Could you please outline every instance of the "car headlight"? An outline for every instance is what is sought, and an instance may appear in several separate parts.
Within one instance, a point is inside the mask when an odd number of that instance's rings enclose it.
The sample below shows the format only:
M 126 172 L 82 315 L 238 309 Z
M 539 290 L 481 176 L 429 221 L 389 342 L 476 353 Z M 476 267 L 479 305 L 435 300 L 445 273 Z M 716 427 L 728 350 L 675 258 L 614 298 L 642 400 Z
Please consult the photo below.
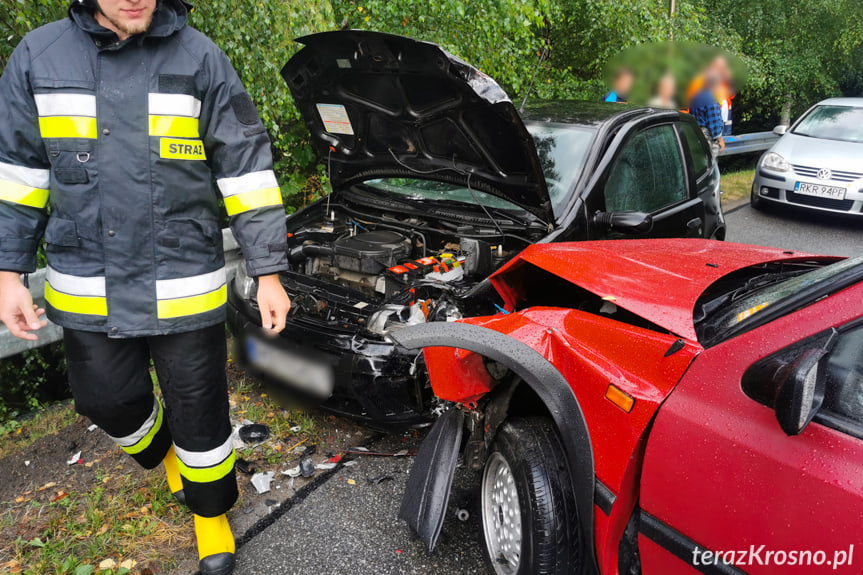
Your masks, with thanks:
M 244 300 L 250 300 L 255 292 L 256 285 L 254 278 L 248 276 L 244 260 L 241 261 L 236 268 L 236 274 L 234 280 L 234 290 L 237 295 Z
M 791 167 L 787 160 L 782 156 L 774 152 L 770 152 L 764 156 L 761 164 L 762 168 L 777 172 L 785 172 L 790 171 Z

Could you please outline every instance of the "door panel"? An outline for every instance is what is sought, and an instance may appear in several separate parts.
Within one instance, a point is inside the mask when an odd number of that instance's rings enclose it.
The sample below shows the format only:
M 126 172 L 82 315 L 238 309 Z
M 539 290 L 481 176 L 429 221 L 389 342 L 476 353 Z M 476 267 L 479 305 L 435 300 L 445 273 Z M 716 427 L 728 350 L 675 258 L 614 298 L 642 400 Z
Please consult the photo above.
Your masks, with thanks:
M 713 551 L 746 551 L 766 546 L 758 556 L 763 563 L 766 551 L 825 553 L 824 561 L 845 556 L 852 545 L 858 547 L 854 565 L 836 572 L 859 573 L 863 564 L 863 440 L 813 421 L 797 438 L 783 434 L 772 410 L 744 394 L 740 381 L 747 368 L 757 361 L 825 329 L 842 326 L 859 314 L 863 289 L 856 287 L 703 352 L 660 410 L 648 441 L 642 478 L 641 506 L 644 510 L 702 546 Z M 831 567 L 760 564 L 740 565 L 746 573 L 758 574 L 828 572 Z M 683 560 L 652 552 L 643 557 L 644 574 L 681 572 Z
M 653 214 L 654 222 L 653 229 L 641 237 L 699 237 L 703 230 L 704 208 L 702 200 L 691 193 L 687 165 L 674 127 L 670 123 L 645 129 L 633 135 L 623 148 L 610 171 L 604 187 L 605 212 L 635 211 Z M 610 234 L 609 237 L 633 237 L 620 234 Z

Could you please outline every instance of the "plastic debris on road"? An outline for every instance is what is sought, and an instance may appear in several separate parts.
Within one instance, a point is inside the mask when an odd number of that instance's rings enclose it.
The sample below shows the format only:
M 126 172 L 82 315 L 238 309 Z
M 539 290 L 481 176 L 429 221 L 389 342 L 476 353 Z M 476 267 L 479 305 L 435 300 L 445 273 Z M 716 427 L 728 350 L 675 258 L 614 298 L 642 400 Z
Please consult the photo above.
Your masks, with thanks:
M 274 472 L 270 471 L 267 472 L 257 473 L 250 479 L 258 494 L 266 493 L 270 491 L 270 486 L 274 476 Z
M 338 464 L 339 463 L 333 463 L 327 462 L 325 463 L 321 463 L 314 466 L 316 470 L 330 470 L 335 468 Z
M 67 460 L 67 465 L 74 465 L 79 463 L 82 461 L 81 457 L 82 453 L 83 452 L 79 451 L 76 453 L 71 457 Z
M 236 469 L 241 473 L 246 475 L 250 475 L 255 472 L 255 468 L 251 464 L 251 463 L 241 458 L 237 458 L 236 463 Z
M 88 432 L 91 432 L 97 429 L 99 427 L 95 424 L 91 424 L 87 429 Z
M 265 441 L 269 438 L 271 432 L 269 426 L 262 424 L 251 424 L 247 425 L 244 425 L 239 428 L 238 433 L 240 440 L 247 444 L 253 444 Z
M 347 461 L 343 462 L 343 466 L 348 467 L 354 466 L 357 465 L 358 461 L 354 460 L 349 460 L 351 461 Z
M 394 476 L 387 474 L 383 474 L 378 476 L 367 478 L 368 482 L 377 485 L 385 481 L 395 480 Z
M 303 477 L 307 478 L 313 476 L 315 472 L 315 466 L 310 456 L 305 456 L 300 460 L 299 465 L 300 471 Z
M 293 478 L 299 477 L 301 475 L 301 471 L 299 465 L 282 471 L 281 472 L 282 474 L 287 476 Z

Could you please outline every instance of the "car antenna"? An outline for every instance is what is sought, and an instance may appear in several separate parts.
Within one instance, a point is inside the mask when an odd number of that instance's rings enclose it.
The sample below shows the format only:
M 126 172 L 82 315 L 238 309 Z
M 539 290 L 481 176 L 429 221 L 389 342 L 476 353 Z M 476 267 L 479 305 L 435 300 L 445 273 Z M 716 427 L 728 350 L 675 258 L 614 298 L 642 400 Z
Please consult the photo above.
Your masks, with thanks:
M 525 106 L 534 84 L 535 79 L 544 60 L 546 56 L 548 48 L 548 45 L 546 44 L 543 49 L 541 56 L 532 76 L 527 90 L 519 110 L 520 113 L 524 111 Z

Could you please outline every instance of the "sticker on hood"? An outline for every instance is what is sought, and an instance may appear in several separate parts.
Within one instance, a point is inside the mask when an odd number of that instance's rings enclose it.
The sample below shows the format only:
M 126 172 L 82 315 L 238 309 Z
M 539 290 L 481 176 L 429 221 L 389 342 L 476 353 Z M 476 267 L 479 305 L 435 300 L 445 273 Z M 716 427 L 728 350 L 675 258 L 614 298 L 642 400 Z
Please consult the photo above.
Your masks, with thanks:
M 326 131 L 330 133 L 353 135 L 354 131 L 347 113 L 345 106 L 334 104 L 322 104 L 318 103 L 316 106 Z

